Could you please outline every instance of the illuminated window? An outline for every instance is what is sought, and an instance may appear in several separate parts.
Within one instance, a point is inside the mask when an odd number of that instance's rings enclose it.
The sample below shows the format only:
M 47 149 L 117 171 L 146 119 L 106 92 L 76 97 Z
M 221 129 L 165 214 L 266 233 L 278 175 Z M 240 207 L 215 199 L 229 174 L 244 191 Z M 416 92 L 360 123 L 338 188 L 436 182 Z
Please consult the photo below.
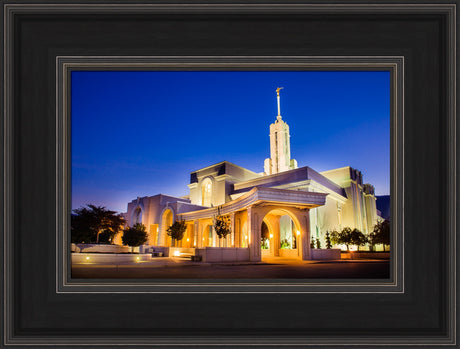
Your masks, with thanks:
M 210 207 L 211 206 L 212 198 L 212 182 L 210 178 L 207 178 L 203 180 L 202 185 L 202 206 L 206 206 Z

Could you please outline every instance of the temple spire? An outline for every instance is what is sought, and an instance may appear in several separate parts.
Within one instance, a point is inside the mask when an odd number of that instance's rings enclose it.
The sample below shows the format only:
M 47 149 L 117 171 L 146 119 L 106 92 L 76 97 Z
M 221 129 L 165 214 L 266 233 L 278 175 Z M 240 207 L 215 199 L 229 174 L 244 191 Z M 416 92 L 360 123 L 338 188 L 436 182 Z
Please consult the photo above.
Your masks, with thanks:
M 280 109 L 280 90 L 284 88 L 285 87 L 278 87 L 276 90 L 277 94 L 277 98 L 278 112 L 277 120 L 281 120 L 282 116 L 281 118 Z
M 264 166 L 264 174 L 269 175 L 291 170 L 297 168 L 297 162 L 295 159 L 291 159 L 290 148 L 290 136 L 288 124 L 284 121 L 282 119 L 280 111 L 280 90 L 284 88 L 279 86 L 276 90 L 277 94 L 278 109 L 278 113 L 276 121 L 270 125 L 270 158 L 265 159 Z

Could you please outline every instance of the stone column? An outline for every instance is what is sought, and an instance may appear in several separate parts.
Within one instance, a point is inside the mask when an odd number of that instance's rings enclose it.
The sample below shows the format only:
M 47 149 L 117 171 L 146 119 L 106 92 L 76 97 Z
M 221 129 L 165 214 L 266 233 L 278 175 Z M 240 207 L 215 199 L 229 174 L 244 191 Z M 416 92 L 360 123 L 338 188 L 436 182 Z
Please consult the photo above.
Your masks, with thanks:
M 158 239 L 159 243 L 159 246 L 165 246 L 166 244 L 166 239 L 165 234 L 166 236 L 166 230 L 163 226 L 163 220 L 162 218 L 161 223 L 159 229 L 159 235 Z
M 249 207 L 247 210 L 248 217 L 247 228 L 248 226 L 249 246 L 249 255 L 250 261 L 261 261 L 261 245 L 260 247 L 261 239 L 261 228 L 260 215 L 255 208 Z
M 199 228 L 200 228 L 199 220 L 195 220 L 194 223 L 194 233 L 196 241 L 196 246 L 197 248 L 201 248 L 203 246 L 202 243 L 202 234 Z
M 234 238 L 235 238 L 234 243 L 235 247 L 241 247 L 241 240 L 240 242 L 241 234 L 241 220 L 240 218 L 235 218 L 236 220 L 234 227 L 235 229 L 234 233 L 235 231 Z M 236 215 L 234 216 L 236 217 Z
M 301 213 L 297 215 L 300 223 L 300 235 L 301 239 L 300 243 L 301 251 L 301 260 L 311 260 L 311 251 L 310 242 L 311 238 L 310 229 L 310 218 L 309 209 L 307 209 Z M 296 242 L 299 244 L 299 241 Z
M 219 243 L 219 239 L 220 240 L 217 235 L 213 224 L 212 227 L 212 247 L 218 247 Z
M 233 211 L 230 215 L 231 225 L 230 242 L 230 246 L 228 247 L 235 247 L 235 214 Z
M 280 216 L 276 216 L 272 218 L 272 226 L 274 230 L 273 235 L 273 255 L 275 256 L 279 256 L 280 242 Z

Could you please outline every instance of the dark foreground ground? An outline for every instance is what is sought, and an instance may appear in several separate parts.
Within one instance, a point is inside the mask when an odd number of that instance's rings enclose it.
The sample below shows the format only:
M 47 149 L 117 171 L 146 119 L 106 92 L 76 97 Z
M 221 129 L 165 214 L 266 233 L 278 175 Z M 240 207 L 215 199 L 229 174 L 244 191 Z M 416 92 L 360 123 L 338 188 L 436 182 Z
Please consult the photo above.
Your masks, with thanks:
M 349 278 L 381 279 L 390 277 L 390 268 L 388 260 L 305 261 L 273 260 L 261 263 L 251 264 L 221 264 L 195 263 L 177 258 L 163 258 L 154 262 L 133 263 L 116 265 L 104 264 L 91 264 L 85 263 L 72 265 L 72 278 L 98 278 L 102 279 L 135 278 L 182 279 L 263 279 L 276 278 L 289 279 L 322 278 L 338 279 Z

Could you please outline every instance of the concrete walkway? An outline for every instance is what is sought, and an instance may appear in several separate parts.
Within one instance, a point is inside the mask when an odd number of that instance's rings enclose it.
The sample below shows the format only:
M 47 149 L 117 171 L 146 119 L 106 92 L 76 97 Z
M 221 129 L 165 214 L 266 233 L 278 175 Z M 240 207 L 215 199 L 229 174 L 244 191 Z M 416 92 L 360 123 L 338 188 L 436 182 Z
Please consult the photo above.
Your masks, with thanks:
M 352 260 L 348 259 L 338 260 L 308 260 L 306 261 L 298 259 L 277 257 L 265 257 L 261 262 L 247 262 L 243 261 L 235 262 L 214 262 L 210 263 L 204 262 L 192 262 L 189 258 L 177 257 L 156 257 L 146 261 L 138 261 L 134 262 L 128 261 L 122 261 L 117 263 L 101 262 L 91 262 L 73 263 L 72 267 L 78 268 L 95 267 L 112 267 L 116 266 L 123 267 L 144 268 L 161 267 L 195 266 L 200 266 L 223 265 L 229 266 L 260 265 L 303 265 L 324 263 L 328 264 L 333 263 L 362 263 L 383 262 L 379 259 L 358 259 Z

